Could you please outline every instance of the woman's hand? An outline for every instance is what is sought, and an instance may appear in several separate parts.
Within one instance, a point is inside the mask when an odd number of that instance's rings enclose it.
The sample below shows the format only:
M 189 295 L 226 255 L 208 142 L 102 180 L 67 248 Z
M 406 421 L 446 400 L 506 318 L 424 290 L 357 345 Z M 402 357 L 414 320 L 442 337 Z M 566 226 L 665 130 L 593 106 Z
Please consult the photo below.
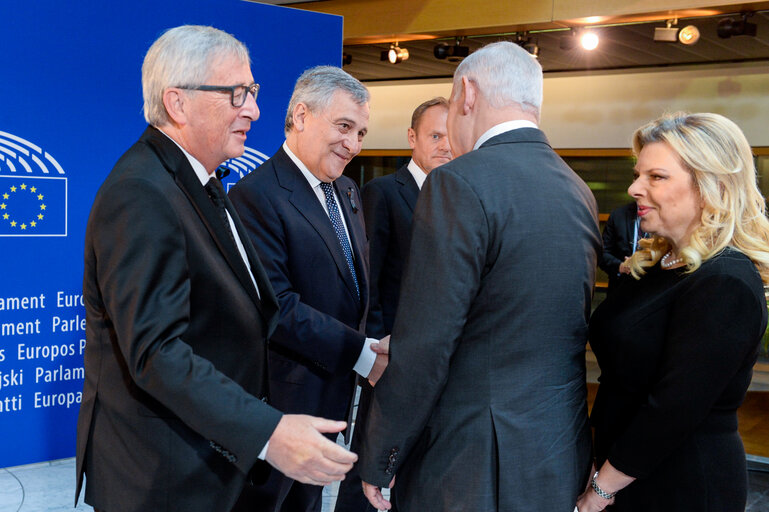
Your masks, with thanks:
M 611 463 L 607 460 L 602 466 L 594 478 L 596 483 L 603 492 L 610 494 L 614 494 L 633 482 L 635 478 L 625 474 L 613 467 Z M 614 497 L 607 499 L 600 497 L 589 482 L 587 489 L 577 500 L 577 507 L 579 512 L 598 512 L 603 510 L 608 506 L 614 503 Z
M 577 499 L 577 507 L 579 512 L 599 512 L 603 510 L 608 506 L 614 503 L 614 498 L 607 500 L 600 497 L 590 487 Z

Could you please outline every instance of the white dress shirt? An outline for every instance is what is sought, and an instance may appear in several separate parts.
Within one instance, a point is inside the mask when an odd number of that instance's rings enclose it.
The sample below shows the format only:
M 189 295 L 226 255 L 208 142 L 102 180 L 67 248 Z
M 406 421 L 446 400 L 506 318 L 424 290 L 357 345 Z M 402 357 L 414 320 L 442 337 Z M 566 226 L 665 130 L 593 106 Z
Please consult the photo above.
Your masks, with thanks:
M 538 129 L 538 126 L 533 122 L 526 120 L 514 120 L 501 123 L 494 126 L 481 135 L 473 147 L 473 150 L 477 149 L 488 140 L 497 135 L 520 128 L 533 128 Z
M 408 164 L 407 168 L 415 180 L 420 191 L 426 179 L 427 175 L 416 163 L 412 158 Z
M 289 148 L 285 141 L 282 148 L 299 169 L 309 184 L 319 201 L 327 215 L 329 215 L 325 194 L 320 186 L 321 181 L 314 175 L 310 171 L 306 166 Z M 378 342 L 378 340 L 371 338 L 366 338 L 364 345 L 353 369 L 357 373 L 366 379 L 373 368 L 376 358 L 376 353 L 370 347 L 372 343 Z M 352 250 L 352 244 L 350 240 L 349 233 L 336 192 L 334 190 L 334 199 L 337 205 L 347 238 Z

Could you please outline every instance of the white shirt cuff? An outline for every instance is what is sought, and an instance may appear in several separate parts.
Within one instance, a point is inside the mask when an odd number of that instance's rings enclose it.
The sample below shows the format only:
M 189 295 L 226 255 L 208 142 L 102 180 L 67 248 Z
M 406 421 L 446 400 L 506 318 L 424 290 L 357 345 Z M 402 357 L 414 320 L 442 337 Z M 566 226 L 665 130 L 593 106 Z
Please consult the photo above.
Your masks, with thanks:
M 369 374 L 370 374 L 375 362 L 377 354 L 370 348 L 372 343 L 377 343 L 378 339 L 366 338 L 363 348 L 355 365 L 353 370 L 364 378 L 367 378 Z
M 260 460 L 266 460 L 266 456 L 269 444 L 269 439 L 259 454 L 258 457 Z

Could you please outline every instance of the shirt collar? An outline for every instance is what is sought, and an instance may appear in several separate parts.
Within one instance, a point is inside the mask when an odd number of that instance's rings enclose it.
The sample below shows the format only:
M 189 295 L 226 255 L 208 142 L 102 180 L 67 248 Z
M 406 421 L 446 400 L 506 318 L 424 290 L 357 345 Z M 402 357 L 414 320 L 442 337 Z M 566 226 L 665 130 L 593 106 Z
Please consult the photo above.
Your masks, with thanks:
M 158 128 L 158 130 L 171 140 L 184 154 L 187 158 L 196 175 L 203 186 L 206 186 L 208 182 L 215 174 L 213 173 L 209 174 L 206 170 L 202 163 L 201 163 L 189 153 L 175 140 L 163 131 L 162 129 Z
M 526 120 L 512 120 L 495 125 L 483 134 L 481 136 L 475 144 L 473 150 L 477 149 L 484 143 L 493 137 L 500 134 L 520 128 L 533 128 L 538 129 L 538 126 L 533 122 Z
M 290 150 L 286 142 L 284 142 L 282 147 L 283 149 L 289 157 L 299 169 L 303 175 L 310 185 L 313 190 L 322 182 L 315 175 L 311 173 L 304 163 Z
M 408 164 L 407 168 L 413 177 L 420 191 L 426 179 L 427 175 L 416 163 L 412 158 Z

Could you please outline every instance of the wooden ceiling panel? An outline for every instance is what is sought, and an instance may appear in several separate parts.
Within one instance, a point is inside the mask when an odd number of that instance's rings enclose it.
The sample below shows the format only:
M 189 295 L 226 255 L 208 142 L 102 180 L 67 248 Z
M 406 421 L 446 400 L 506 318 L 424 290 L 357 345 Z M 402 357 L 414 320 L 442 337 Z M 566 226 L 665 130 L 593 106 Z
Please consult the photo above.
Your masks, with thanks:
M 757 25 L 757 37 L 740 36 L 724 39 L 717 37 L 717 25 L 726 15 L 698 18 L 679 19 L 677 27 L 693 24 L 699 28 L 701 37 L 697 44 L 689 46 L 678 43 L 654 42 L 654 27 L 665 27 L 664 21 L 615 25 L 594 28 L 601 39 L 598 49 L 590 53 L 579 48 L 561 50 L 561 39 L 568 36 L 569 30 L 532 30 L 527 36 L 539 46 L 539 60 L 545 72 L 604 70 L 741 62 L 769 61 L 769 11 L 761 11 L 751 16 L 748 21 Z M 452 76 L 457 64 L 435 58 L 432 51 L 437 43 L 454 44 L 455 38 L 440 38 L 432 40 L 399 41 L 400 46 L 409 49 L 410 58 L 396 66 L 380 60 L 381 51 L 389 48 L 389 44 L 345 45 L 344 52 L 352 56 L 352 63 L 344 67 L 350 73 L 362 80 L 418 79 Z M 515 41 L 519 33 L 505 33 L 490 35 L 474 35 L 461 41 L 473 51 L 488 43 L 500 40 Z

